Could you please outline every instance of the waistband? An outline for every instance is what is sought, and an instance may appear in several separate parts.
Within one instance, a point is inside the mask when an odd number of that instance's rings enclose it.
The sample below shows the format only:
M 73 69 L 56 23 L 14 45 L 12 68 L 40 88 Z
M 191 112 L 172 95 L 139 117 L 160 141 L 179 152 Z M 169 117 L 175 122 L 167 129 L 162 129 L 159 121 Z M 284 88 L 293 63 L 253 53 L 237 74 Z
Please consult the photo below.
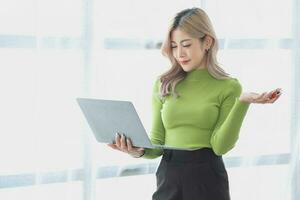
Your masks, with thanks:
M 182 150 L 176 150 L 164 149 L 163 151 L 163 155 L 162 159 L 168 162 L 174 162 L 193 163 L 202 163 L 211 161 L 216 160 L 222 160 L 222 156 L 219 156 L 215 154 L 211 148 L 200 148 L 202 149 L 192 150 L 194 151 Z

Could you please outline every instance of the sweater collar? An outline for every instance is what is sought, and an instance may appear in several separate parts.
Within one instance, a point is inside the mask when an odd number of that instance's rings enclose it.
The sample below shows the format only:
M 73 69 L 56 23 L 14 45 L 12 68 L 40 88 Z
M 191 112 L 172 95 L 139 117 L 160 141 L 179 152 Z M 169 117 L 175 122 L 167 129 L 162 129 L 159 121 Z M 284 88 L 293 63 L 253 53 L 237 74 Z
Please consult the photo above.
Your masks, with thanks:
M 205 77 L 209 77 L 210 75 L 210 73 L 209 73 L 207 68 L 203 68 L 199 69 L 195 69 L 186 73 L 186 78 L 184 79 L 191 81 L 195 81 L 203 79 Z

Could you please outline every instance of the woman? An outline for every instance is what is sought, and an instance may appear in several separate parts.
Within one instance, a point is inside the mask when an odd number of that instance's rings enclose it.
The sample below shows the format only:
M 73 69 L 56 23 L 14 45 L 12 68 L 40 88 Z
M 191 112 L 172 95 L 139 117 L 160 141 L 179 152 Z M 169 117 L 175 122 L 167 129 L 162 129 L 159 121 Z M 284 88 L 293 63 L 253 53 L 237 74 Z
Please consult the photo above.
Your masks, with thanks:
M 160 76 L 154 83 L 152 99 L 152 125 L 150 138 L 152 143 L 183 148 L 187 150 L 157 149 L 147 149 L 133 147 L 131 141 L 124 136 L 116 135 L 116 143 L 108 145 L 114 149 L 127 153 L 134 157 L 141 157 L 151 159 L 156 158 L 162 155 L 162 159 L 156 173 L 157 183 L 157 189 L 151 198 L 155 200 L 192 200 L 196 199 L 207 200 L 229 200 L 230 196 L 227 172 L 221 157 L 234 147 L 238 139 L 242 122 L 251 103 L 273 103 L 281 96 L 280 89 L 260 94 L 256 93 L 242 93 L 242 88 L 238 80 L 229 76 L 218 64 L 216 57 L 218 49 L 218 41 L 209 18 L 203 10 L 198 8 L 190 8 L 177 13 L 171 24 L 166 38 L 162 46 L 162 54 L 170 59 L 172 67 L 168 71 Z

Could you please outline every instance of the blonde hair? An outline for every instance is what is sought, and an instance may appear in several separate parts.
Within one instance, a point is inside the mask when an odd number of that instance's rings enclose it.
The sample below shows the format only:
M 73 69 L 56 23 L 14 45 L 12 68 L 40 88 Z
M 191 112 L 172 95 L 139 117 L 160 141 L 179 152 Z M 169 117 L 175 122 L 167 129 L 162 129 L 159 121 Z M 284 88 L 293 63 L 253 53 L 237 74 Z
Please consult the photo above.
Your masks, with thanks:
M 171 94 L 177 98 L 180 96 L 175 90 L 176 84 L 185 78 L 187 74 L 173 56 L 171 48 L 171 44 L 170 39 L 172 31 L 178 28 L 185 32 L 192 37 L 199 38 L 200 42 L 203 43 L 205 36 L 208 35 L 213 38 L 212 44 L 210 48 L 206 53 L 206 66 L 209 72 L 214 78 L 219 79 L 228 79 L 230 78 L 229 74 L 224 71 L 219 65 L 216 57 L 218 49 L 218 41 L 211 22 L 207 14 L 203 10 L 199 8 L 195 7 L 183 10 L 175 15 L 168 30 L 166 38 L 163 42 L 161 49 L 162 54 L 170 60 L 172 66 L 168 71 L 159 76 L 161 82 L 160 91 L 160 97 L 161 99 Z

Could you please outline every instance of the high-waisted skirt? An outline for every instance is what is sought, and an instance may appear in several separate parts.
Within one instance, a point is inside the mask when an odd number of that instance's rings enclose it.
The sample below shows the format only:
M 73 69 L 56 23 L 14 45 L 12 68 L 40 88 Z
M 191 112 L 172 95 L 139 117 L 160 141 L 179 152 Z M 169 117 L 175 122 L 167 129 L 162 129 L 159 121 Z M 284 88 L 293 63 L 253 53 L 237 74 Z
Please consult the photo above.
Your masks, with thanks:
M 157 188 L 152 196 L 152 200 L 230 200 L 229 184 L 228 179 L 228 175 L 223 161 L 222 156 L 218 156 L 213 152 L 211 148 L 202 148 L 194 151 L 182 150 L 164 150 L 162 158 L 156 172 Z

